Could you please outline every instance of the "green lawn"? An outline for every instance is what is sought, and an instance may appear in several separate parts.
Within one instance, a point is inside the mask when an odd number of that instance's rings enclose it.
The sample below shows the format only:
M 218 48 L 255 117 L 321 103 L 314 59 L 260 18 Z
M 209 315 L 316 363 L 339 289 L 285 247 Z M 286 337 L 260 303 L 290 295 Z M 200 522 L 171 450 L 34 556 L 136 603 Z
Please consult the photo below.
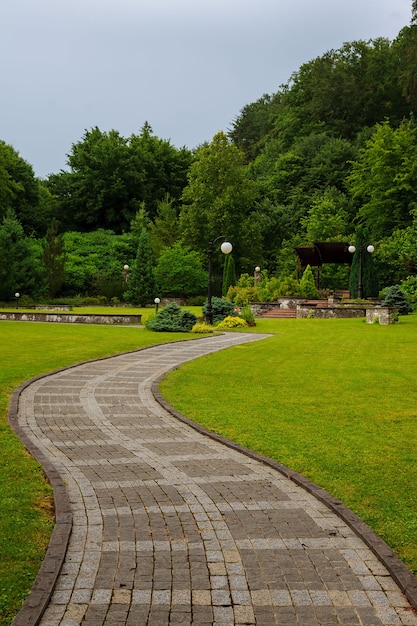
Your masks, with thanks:
M 42 561 L 52 528 L 51 515 L 51 492 L 43 477 L 42 470 L 25 451 L 7 423 L 7 410 L 11 392 L 22 382 L 42 373 L 86 360 L 131 350 L 153 344 L 196 336 L 183 333 L 153 333 L 142 328 L 133 327 L 76 325 L 16 322 L 1 321 L 0 326 L 0 553 L 0 626 L 9 625 L 28 593 Z
M 361 320 L 260 320 L 254 331 L 273 332 L 273 338 L 221 352 L 187 364 L 170 374 L 161 384 L 162 393 L 180 412 L 234 441 L 273 459 L 301 473 L 340 499 L 372 527 L 397 553 L 415 574 L 417 567 L 417 314 L 400 318 L 400 324 L 387 326 L 370 325 Z

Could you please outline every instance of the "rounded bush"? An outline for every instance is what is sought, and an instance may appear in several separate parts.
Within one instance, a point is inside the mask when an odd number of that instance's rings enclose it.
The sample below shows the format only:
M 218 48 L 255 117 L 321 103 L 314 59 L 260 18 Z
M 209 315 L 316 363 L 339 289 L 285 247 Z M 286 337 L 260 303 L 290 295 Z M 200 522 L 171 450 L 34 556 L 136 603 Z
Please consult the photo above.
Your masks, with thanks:
M 190 332 L 197 321 L 198 318 L 191 312 L 187 310 L 182 310 L 180 306 L 175 303 L 170 303 L 165 307 L 152 319 L 148 319 L 146 325 L 147 328 L 154 331 L 165 332 Z
M 214 331 L 213 327 L 209 324 L 207 324 L 204 322 L 198 322 L 192 327 L 191 332 L 196 333 L 204 334 L 207 333 L 213 333 Z
M 232 316 L 227 316 L 224 320 L 217 324 L 216 329 L 222 330 L 226 330 L 234 328 L 239 328 L 246 327 L 247 325 L 246 321 L 240 317 Z

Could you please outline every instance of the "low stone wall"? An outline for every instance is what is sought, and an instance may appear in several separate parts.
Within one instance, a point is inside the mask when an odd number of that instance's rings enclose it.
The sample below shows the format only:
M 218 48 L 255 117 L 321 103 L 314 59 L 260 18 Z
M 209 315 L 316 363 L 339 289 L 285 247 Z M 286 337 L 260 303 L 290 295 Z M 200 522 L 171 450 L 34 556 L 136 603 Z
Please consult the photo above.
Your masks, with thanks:
M 395 309 L 392 307 L 386 307 L 378 306 L 380 307 L 367 308 L 366 313 L 366 319 L 367 323 L 378 323 L 382 325 L 385 325 L 393 323 L 397 321 L 397 317 L 395 313 Z
M 333 306 L 329 307 L 320 307 L 297 305 L 297 318 L 325 318 L 329 319 L 366 318 L 366 323 L 378 323 L 384 325 L 392 323 L 395 321 L 394 309 L 391 307 L 386 307 L 365 305 L 361 306 L 356 305 Z
M 14 312 L 0 312 L 0 320 L 17 321 L 35 321 L 44 322 L 67 323 L 100 324 L 141 324 L 141 315 L 114 315 L 63 313 L 59 313 L 21 312 L 18 311 Z
M 338 307 L 334 306 L 330 307 L 322 307 L 298 305 L 297 308 L 297 318 L 323 318 L 330 319 L 334 318 L 339 319 L 356 318 L 366 317 L 366 307 L 346 307 L 348 306 Z

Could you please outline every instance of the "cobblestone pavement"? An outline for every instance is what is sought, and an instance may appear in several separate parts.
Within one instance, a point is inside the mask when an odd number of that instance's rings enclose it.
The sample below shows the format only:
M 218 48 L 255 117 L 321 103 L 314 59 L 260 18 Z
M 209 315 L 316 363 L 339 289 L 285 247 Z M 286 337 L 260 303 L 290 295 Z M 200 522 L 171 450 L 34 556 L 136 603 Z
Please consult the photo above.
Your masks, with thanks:
M 258 334 L 228 333 L 221 336 L 165 345 L 73 367 L 36 380 L 19 390 L 15 419 L 11 408 L 11 422 L 27 446 L 38 457 L 55 487 L 57 521 L 51 545 L 31 595 L 15 621 L 16 626 L 36 624 L 40 614 L 40 626 L 164 626 L 169 624 L 206 625 L 359 625 L 376 626 L 417 625 L 417 616 L 390 574 L 358 535 L 320 499 L 268 464 L 195 430 L 162 407 L 152 395 L 152 383 L 168 370 L 188 360 L 221 349 L 266 338 Z

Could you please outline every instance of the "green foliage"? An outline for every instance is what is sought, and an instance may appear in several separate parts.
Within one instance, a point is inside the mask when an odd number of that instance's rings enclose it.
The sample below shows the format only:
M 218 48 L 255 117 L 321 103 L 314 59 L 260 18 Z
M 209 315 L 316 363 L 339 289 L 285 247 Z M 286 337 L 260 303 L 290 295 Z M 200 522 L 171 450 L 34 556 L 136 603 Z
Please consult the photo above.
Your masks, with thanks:
M 153 136 L 149 125 L 145 124 L 139 136 L 133 135 L 127 139 L 123 137 L 115 130 L 105 133 L 97 127 L 85 132 L 82 140 L 73 145 L 68 160 L 70 171 L 52 175 L 45 183 L 59 201 L 60 215 L 66 230 L 95 230 L 101 228 L 114 230 L 117 234 L 127 230 L 131 221 L 141 205 L 145 205 L 152 219 L 157 213 L 157 203 L 165 198 L 167 193 L 178 200 L 187 181 L 186 174 L 192 158 L 191 152 L 183 148 L 179 150 L 166 141 Z
M 226 296 L 227 300 L 229 300 L 237 307 L 243 307 L 251 302 L 255 302 L 259 301 L 258 292 L 257 287 L 253 286 L 244 287 L 244 286 L 233 286 L 229 288 Z
M 65 264 L 64 243 L 63 236 L 58 231 L 58 222 L 53 218 L 46 233 L 45 239 L 42 243 L 43 250 L 42 259 L 46 283 L 49 297 L 54 298 L 61 291 L 65 276 Z
M 240 312 L 240 316 L 248 325 L 252 326 L 256 325 L 255 322 L 255 318 L 249 305 L 247 304 L 241 308 Z
M 43 236 L 53 212 L 54 207 L 46 201 L 45 193 L 41 193 L 41 187 L 34 175 L 33 168 L 19 154 L 13 147 L 0 140 L 0 223 L 6 216 L 8 211 L 12 210 L 21 224 L 26 235 L 34 235 Z
M 126 301 L 143 306 L 153 301 L 156 291 L 156 286 L 152 256 L 152 250 L 150 246 L 149 236 L 145 228 L 140 234 L 136 257 L 132 267 L 128 283 L 128 288 L 124 296 Z
M 387 122 L 377 125 L 373 134 L 361 151 L 359 160 L 354 163 L 352 173 L 348 180 L 353 198 L 357 199 L 361 204 L 358 215 L 366 226 L 371 237 L 378 238 L 390 235 L 394 229 L 407 227 L 412 221 L 412 211 L 417 205 L 417 126 L 414 120 L 407 120 L 402 122 L 398 128 L 391 127 Z
M 183 206 L 181 211 L 180 222 L 182 240 L 205 256 L 210 241 L 216 236 L 225 235 L 232 244 L 235 262 L 238 270 L 249 263 L 253 265 L 260 254 L 261 239 L 259 226 L 253 212 L 257 191 L 257 184 L 248 177 L 242 152 L 228 140 L 224 133 L 217 133 L 209 145 L 203 146 L 196 152 L 195 159 L 189 170 L 188 184 L 183 193 Z M 217 250 L 213 261 L 220 264 L 220 254 Z
M 300 284 L 296 279 L 290 276 L 286 276 L 281 280 L 280 285 L 280 296 L 290 296 L 299 297 L 303 296 Z
M 189 332 L 193 328 L 197 321 L 197 317 L 192 312 L 183 309 L 175 303 L 170 303 L 162 309 L 154 318 L 147 321 L 146 327 L 150 330 L 161 332 Z
M 308 264 L 304 271 L 300 281 L 300 286 L 301 294 L 305 297 L 311 299 L 318 299 L 318 292 L 312 270 Z
M 220 322 L 216 326 L 216 330 L 225 330 L 248 327 L 246 321 L 240 317 L 234 316 L 227 316 Z
M 157 202 L 157 212 L 153 222 L 151 221 L 149 225 L 149 230 L 151 243 L 155 258 L 158 259 L 163 249 L 171 247 L 180 239 L 179 217 L 177 209 L 173 198 L 167 193 L 163 200 Z
M 155 274 L 159 293 L 164 296 L 179 297 L 185 297 L 198 295 L 206 292 L 208 277 L 207 273 L 202 267 L 200 258 L 197 253 L 184 246 L 180 242 L 176 242 L 170 248 L 166 248 L 162 251 L 155 269 Z
M 63 233 L 65 262 L 64 281 L 61 294 L 66 296 L 87 295 L 91 296 L 104 295 L 108 298 L 117 297 L 122 300 L 124 285 L 122 272 L 125 264 L 132 265 L 136 250 L 132 247 L 128 235 L 115 235 L 113 231 L 98 230 L 90 233 L 71 232 Z
M 335 188 L 326 188 L 322 193 L 318 193 L 314 196 L 310 207 L 305 216 L 301 218 L 301 226 L 305 229 L 306 239 L 311 245 L 316 241 L 342 241 L 349 226 L 348 200 L 346 195 Z
M 233 303 L 225 299 L 213 296 L 211 300 L 212 308 L 213 320 L 213 324 L 215 325 L 222 321 L 225 317 L 229 316 L 238 315 L 235 311 L 235 307 Z M 207 302 L 202 309 L 204 317 L 207 313 Z
M 236 280 L 235 263 L 232 254 L 225 255 L 223 272 L 222 291 L 222 296 L 226 297 L 229 287 L 236 284 Z
M 397 310 L 399 315 L 406 315 L 412 311 L 413 309 L 407 298 L 406 294 L 401 289 L 400 285 L 392 285 L 385 290 L 384 298 L 382 302 L 382 306 L 392 306 Z
M 13 299 L 16 291 L 23 295 L 33 295 L 41 289 L 39 270 L 40 272 L 39 253 L 35 241 L 26 237 L 22 226 L 11 208 L 6 214 L 0 226 L 0 300 L 7 301 Z
M 213 326 L 204 322 L 198 322 L 192 327 L 191 332 L 199 334 L 210 334 L 214 332 L 214 330 Z
M 264 276 L 262 280 L 258 286 L 258 300 L 262 302 L 266 302 L 275 301 L 280 295 L 284 295 L 281 292 L 281 280 L 276 277 L 272 277 Z
M 412 307 L 417 308 L 417 276 L 410 276 L 400 283 L 400 288 L 405 294 L 410 303 L 414 306 Z

